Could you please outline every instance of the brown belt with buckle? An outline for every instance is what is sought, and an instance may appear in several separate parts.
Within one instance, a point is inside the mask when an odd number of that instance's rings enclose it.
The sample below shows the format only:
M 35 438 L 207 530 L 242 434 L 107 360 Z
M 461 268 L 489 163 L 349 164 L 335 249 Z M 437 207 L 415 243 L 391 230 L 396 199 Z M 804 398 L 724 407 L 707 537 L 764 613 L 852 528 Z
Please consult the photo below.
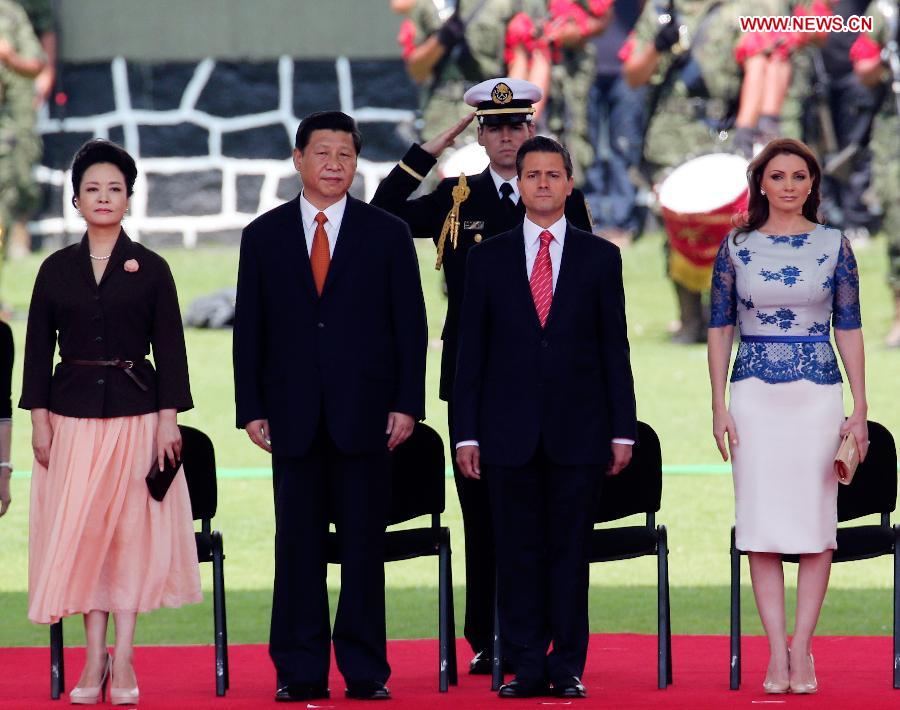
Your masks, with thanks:
M 80 366 L 109 367 L 120 369 L 143 391 L 147 392 L 149 389 L 137 376 L 133 369 L 136 362 L 139 364 L 146 361 L 142 359 L 137 361 L 131 360 L 114 359 L 108 360 L 94 360 L 63 358 L 62 363 Z

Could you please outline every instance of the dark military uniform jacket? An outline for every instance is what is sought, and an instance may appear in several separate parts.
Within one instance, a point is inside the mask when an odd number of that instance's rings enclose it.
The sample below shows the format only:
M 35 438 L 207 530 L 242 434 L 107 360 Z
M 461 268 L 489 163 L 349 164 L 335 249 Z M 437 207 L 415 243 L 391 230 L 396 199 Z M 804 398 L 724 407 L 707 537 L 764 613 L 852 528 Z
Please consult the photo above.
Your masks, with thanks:
M 107 418 L 139 415 L 169 408 L 183 411 L 192 408 L 185 343 L 175 284 L 169 268 L 163 258 L 129 238 L 123 230 L 116 243 L 98 286 L 92 272 L 87 235 L 78 243 L 54 252 L 43 262 L 37 276 L 29 309 L 20 407 L 24 409 L 46 408 L 59 415 L 81 418 Z M 115 360 L 133 360 L 132 374 L 145 386 L 143 390 L 124 370 L 113 367 L 67 364 L 66 360 Z M 125 271 L 124 266 L 127 260 L 137 261 L 137 271 Z M 57 344 L 62 362 L 51 368 Z M 152 347 L 154 365 L 145 359 Z
M 489 170 L 468 178 L 469 196 L 460 206 L 458 243 L 455 249 L 448 236 L 442 253 L 447 285 L 448 307 L 442 335 L 443 345 L 440 387 L 440 398 L 446 401 L 450 399 L 455 374 L 460 314 L 465 284 L 465 267 L 468 250 L 474 245 L 520 225 L 524 220 L 525 208 L 521 201 L 510 211 L 503 206 Z M 437 243 L 445 220 L 453 205 L 452 190 L 458 183 L 458 178 L 448 178 L 441 181 L 433 192 L 412 200 L 407 199 L 420 185 L 422 176 L 426 175 L 436 163 L 436 159 L 415 143 L 399 163 L 380 184 L 371 203 L 398 216 L 408 224 L 414 238 L 432 238 Z M 592 231 L 591 219 L 582 194 L 577 188 L 567 200 L 565 214 L 570 224 L 582 230 Z

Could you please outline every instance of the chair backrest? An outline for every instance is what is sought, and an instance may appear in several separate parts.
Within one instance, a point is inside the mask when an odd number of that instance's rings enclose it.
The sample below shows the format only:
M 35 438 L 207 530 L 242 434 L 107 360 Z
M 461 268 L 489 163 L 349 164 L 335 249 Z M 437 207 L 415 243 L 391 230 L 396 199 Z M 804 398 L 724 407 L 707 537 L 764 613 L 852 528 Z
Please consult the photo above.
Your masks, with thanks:
M 889 514 L 895 510 L 897 495 L 897 453 L 893 436 L 884 426 L 876 422 L 868 421 L 869 449 L 865 461 L 859 465 L 851 484 L 847 486 L 838 485 L 838 521 L 846 521 L 870 514 Z
M 396 524 L 422 515 L 443 513 L 445 505 L 445 467 L 444 444 L 439 434 L 425 423 L 417 422 L 410 437 L 390 454 L 392 497 L 389 524 Z
M 662 462 L 660 440 L 650 425 L 639 421 L 637 425 L 637 437 L 629 465 L 616 476 L 605 476 L 600 491 L 598 507 L 594 517 L 594 522 L 605 522 L 640 513 L 652 514 L 658 511 L 661 503 L 662 483 Z
M 213 444 L 207 435 L 201 431 L 189 426 L 179 425 L 182 436 L 182 461 L 191 501 L 193 520 L 210 520 L 216 515 L 217 503 L 216 465 Z

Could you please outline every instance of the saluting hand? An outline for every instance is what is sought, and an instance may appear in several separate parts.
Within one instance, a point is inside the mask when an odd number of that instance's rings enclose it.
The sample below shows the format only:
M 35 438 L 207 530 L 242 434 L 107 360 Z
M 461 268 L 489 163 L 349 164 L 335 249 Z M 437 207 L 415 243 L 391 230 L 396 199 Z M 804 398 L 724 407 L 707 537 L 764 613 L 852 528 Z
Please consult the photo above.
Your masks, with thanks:
M 453 145 L 455 140 L 465 129 L 474 118 L 475 113 L 471 112 L 465 116 L 453 126 L 442 133 L 427 141 L 421 145 L 422 149 L 430 154 L 435 158 L 439 158 L 443 151 L 447 148 Z

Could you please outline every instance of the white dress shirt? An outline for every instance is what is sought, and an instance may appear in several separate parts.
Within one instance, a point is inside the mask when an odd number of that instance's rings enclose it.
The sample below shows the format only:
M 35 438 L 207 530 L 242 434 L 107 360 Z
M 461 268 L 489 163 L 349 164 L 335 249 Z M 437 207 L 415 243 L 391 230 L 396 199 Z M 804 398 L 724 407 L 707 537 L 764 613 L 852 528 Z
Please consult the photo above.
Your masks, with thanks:
M 330 256 L 333 256 L 336 242 L 347 203 L 346 193 L 339 201 L 322 210 L 318 209 L 307 200 L 302 192 L 300 198 L 301 218 L 308 254 L 310 254 L 317 224 L 315 218 L 319 212 L 323 212 L 327 218 L 324 227 L 328 239 Z
M 545 229 L 554 235 L 549 245 L 552 270 L 553 292 L 555 293 L 563 250 L 567 223 L 564 215 L 556 222 L 545 228 L 533 223 L 526 216 L 523 223 L 523 230 L 526 264 L 526 277 L 529 281 L 540 245 L 540 235 Z M 479 446 L 478 440 L 463 440 L 454 445 L 456 449 L 466 446 Z M 631 445 L 635 444 L 634 440 L 623 438 L 613 438 L 612 443 Z
M 504 182 L 509 183 L 513 191 L 510 195 L 510 199 L 516 204 L 518 204 L 520 197 L 517 180 L 517 176 L 514 176 L 508 180 L 502 177 L 491 168 L 489 166 L 489 171 L 495 185 L 499 197 L 504 197 L 500 191 L 500 187 Z
M 530 280 L 534 265 L 540 246 L 540 236 L 543 231 L 549 231 L 553 236 L 549 248 L 552 270 L 552 287 L 555 294 L 564 244 L 567 223 L 564 216 L 546 228 L 540 226 L 530 221 L 526 215 L 523 226 L 526 266 L 526 277 Z

